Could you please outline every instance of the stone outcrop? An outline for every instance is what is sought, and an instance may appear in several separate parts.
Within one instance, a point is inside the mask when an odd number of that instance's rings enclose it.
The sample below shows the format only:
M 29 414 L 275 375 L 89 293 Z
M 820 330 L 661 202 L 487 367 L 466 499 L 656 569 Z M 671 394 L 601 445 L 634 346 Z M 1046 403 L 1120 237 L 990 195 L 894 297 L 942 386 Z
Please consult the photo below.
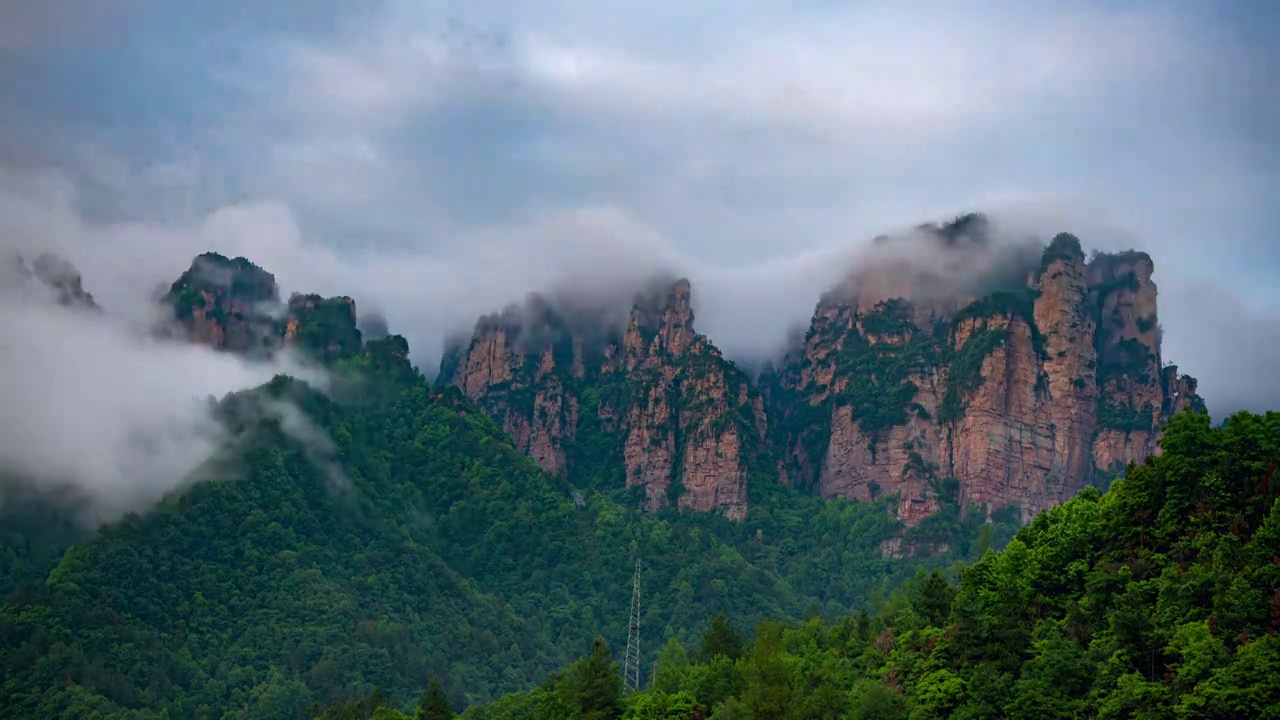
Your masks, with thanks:
M 1022 282 L 1004 284 L 975 299 L 957 294 L 951 308 L 934 296 L 914 303 L 907 299 L 869 300 L 847 288 L 820 301 L 803 345 L 763 381 L 768 395 L 774 442 L 783 454 L 788 478 L 815 488 L 823 496 L 868 500 L 883 494 L 897 495 L 897 516 L 910 525 L 935 512 L 942 502 L 991 512 L 1015 504 L 1024 519 L 1067 498 L 1092 481 L 1103 482 L 1126 465 L 1157 451 L 1158 428 L 1174 411 L 1202 407 L 1194 379 L 1178 375 L 1176 367 L 1161 367 L 1152 262 L 1145 254 L 1098 255 L 1088 264 L 1076 238 L 1064 234 L 1055 238 Z
M 216 253 L 206 253 L 196 257 L 191 266 L 170 287 L 161 302 L 171 308 L 178 328 L 189 340 L 220 350 L 255 357 L 266 356 L 284 347 L 292 347 L 326 363 L 361 352 L 362 338 L 358 329 L 355 303 L 351 297 L 326 298 L 313 294 L 295 294 L 285 303 L 281 302 L 274 276 L 243 257 L 230 259 Z
M 1099 254 L 1087 261 L 1078 239 L 1065 233 L 1044 244 L 994 245 L 987 219 L 973 214 L 942 226 L 920 226 L 903 238 L 878 238 L 872 258 L 820 299 L 803 340 L 753 388 L 693 327 L 688 284 L 682 281 L 638 300 L 627 320 L 606 332 L 558 312 L 543 298 L 481 321 L 468 344 L 445 357 L 441 376 L 483 406 L 542 467 L 581 482 L 642 488 L 645 507 L 657 510 L 679 496 L 679 506 L 741 517 L 746 510 L 746 461 L 758 458 L 782 480 L 828 497 L 868 501 L 890 496 L 896 515 L 909 526 L 947 506 L 961 513 L 1015 511 L 1023 519 L 1068 498 L 1090 483 L 1105 484 L 1126 466 L 1158 451 L 1159 428 L 1174 412 L 1202 408 L 1195 380 L 1162 363 L 1152 259 L 1142 253 Z M 626 478 L 611 476 L 601 448 L 611 449 Z
M 327 298 L 312 294 L 294 294 L 287 303 L 282 341 L 284 345 L 299 348 L 315 357 L 328 361 L 359 353 L 362 345 L 362 334 L 358 329 L 355 303 L 352 298 L 345 296 Z
M 174 317 L 191 341 L 217 349 L 252 355 L 265 353 L 280 333 L 274 312 L 279 304 L 278 289 L 273 275 L 242 257 L 230 259 L 215 253 L 205 253 L 195 258 L 191 266 L 172 285 L 161 302 L 173 308 Z
M 97 311 L 101 309 L 91 294 L 85 290 L 80 272 L 69 260 L 52 253 L 40 253 L 29 266 L 23 256 L 11 255 L 8 271 L 0 279 L 6 284 L 12 283 L 18 291 L 35 291 L 63 306 L 79 309 Z
M 764 404 L 745 376 L 694 330 L 689 282 L 682 280 L 639 294 L 623 327 L 608 327 L 605 317 L 561 308 L 537 296 L 523 306 L 481 319 L 470 340 L 446 353 L 439 378 L 458 387 L 501 423 L 517 445 L 547 470 L 585 483 L 606 482 L 615 466 L 623 472 L 625 487 L 640 489 L 647 509 L 656 510 L 675 501 L 681 509 L 720 512 L 735 520 L 746 516 L 746 465 L 749 453 L 759 451 L 764 421 Z

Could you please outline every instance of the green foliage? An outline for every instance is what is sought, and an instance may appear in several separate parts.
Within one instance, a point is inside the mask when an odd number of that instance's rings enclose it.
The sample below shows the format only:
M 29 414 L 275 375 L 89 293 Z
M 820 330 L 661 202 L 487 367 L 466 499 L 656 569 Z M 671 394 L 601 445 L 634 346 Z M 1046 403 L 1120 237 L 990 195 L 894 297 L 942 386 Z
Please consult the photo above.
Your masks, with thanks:
M 1148 372 L 1154 362 L 1155 358 L 1148 347 L 1140 340 L 1129 338 L 1107 346 L 1099 353 L 1098 370 L 1098 381 L 1100 386 L 1106 385 L 1109 381 L 1119 378 L 1130 378 L 1135 379 Z
M 1166 718 L 1170 719 L 1276 717 L 1280 711 L 1280 453 L 1280 413 L 1234 415 L 1220 428 L 1212 428 L 1206 414 L 1184 413 L 1172 419 L 1162 440 L 1163 454 L 1129 470 L 1105 496 L 1090 487 L 1071 500 L 1038 515 L 1001 553 L 988 552 L 960 571 L 958 588 L 940 571 L 924 572 L 857 616 L 762 624 L 741 659 L 686 660 L 681 649 L 668 644 L 654 689 L 630 699 L 631 707 L 653 707 L 674 693 L 686 693 L 716 718 Z M 717 685 L 702 680 L 718 672 L 731 681 Z
M 598 428 L 597 476 L 577 486 L 544 473 L 455 387 L 431 387 L 409 366 L 404 339 L 391 335 L 337 361 L 334 389 L 328 398 L 287 377 L 221 401 L 219 411 L 238 441 L 216 468 L 218 480 L 201 482 L 143 515 L 123 518 L 61 554 L 69 538 L 44 555 L 24 550 L 22 531 L 6 540 L 5 558 L 24 575 L 0 613 L 0 707 L 14 717 L 86 716 L 117 717 L 299 717 L 312 703 L 343 704 L 382 688 L 398 712 L 414 704 L 434 677 L 457 703 L 476 703 L 528 688 L 584 649 L 595 635 L 624 641 L 634 558 L 645 557 L 645 633 L 691 643 L 715 611 L 742 628 L 768 617 L 793 618 L 815 603 L 827 617 L 850 611 L 908 577 L 921 565 L 946 565 L 954 556 L 894 560 L 881 555 L 880 544 L 900 531 L 884 503 L 827 502 L 782 485 L 759 458 L 749 468 L 753 508 L 743 523 L 706 513 L 642 513 L 626 499 L 607 428 Z M 691 670 L 676 688 L 718 701 L 740 694 L 741 673 L 727 656 Z M 330 449 L 303 442 L 272 419 L 267 401 L 292 403 L 333 443 Z M 564 696 L 538 690 L 518 702 L 556 708 Z M 662 645 L 647 645 L 641 668 L 649 669 Z M 638 390 L 598 385 L 596 403 L 609 393 Z
M 361 332 L 357 328 L 354 305 L 350 298 L 341 297 L 323 298 L 317 295 L 295 295 L 289 302 L 290 321 L 297 324 L 292 340 L 294 345 L 322 361 L 329 362 L 360 353 L 362 346 Z
M 894 298 L 883 302 L 876 308 L 862 317 L 862 326 L 864 335 L 880 337 L 884 336 L 901 337 L 912 331 L 915 327 L 912 315 L 912 308 L 909 302 L 900 298 Z
M 846 381 L 846 387 L 836 400 L 837 404 L 850 406 L 853 417 L 865 433 L 875 433 L 907 422 L 907 411 L 918 389 L 911 378 L 936 362 L 936 349 L 930 336 L 912 331 L 906 304 L 899 300 L 880 305 L 878 311 L 863 317 L 863 325 L 895 330 L 896 343 L 880 338 L 872 344 L 867 338 L 875 334 L 869 329 L 866 336 L 856 330 L 850 332 L 837 359 L 837 368 Z
M 629 700 L 627 709 L 623 716 L 623 720 L 692 720 L 703 717 L 702 709 L 691 694 L 684 692 L 670 694 L 659 691 L 653 691 L 632 696 Z
M 1056 262 L 1062 261 L 1071 262 L 1084 260 L 1084 254 L 1079 238 L 1069 233 L 1059 233 L 1052 239 L 1043 252 L 1040 267 L 1040 273 L 1047 271 L 1050 266 Z
M 948 244 L 954 244 L 962 240 L 979 244 L 987 242 L 990 223 L 988 219 L 984 214 L 971 212 L 962 214 L 938 226 L 931 224 L 920 225 L 919 229 L 935 233 L 939 236 Z
M 380 688 L 376 688 L 369 696 L 359 698 L 336 704 L 322 710 L 316 707 L 307 715 L 315 720 L 410 720 L 408 716 L 398 710 Z
M 741 632 L 733 626 L 724 613 L 717 613 L 712 616 L 709 624 L 700 637 L 697 653 L 697 658 L 704 662 L 708 661 L 721 654 L 731 660 L 736 660 L 742 655 L 744 640 Z
M 583 720 L 615 720 L 621 716 L 623 708 L 622 696 L 623 684 L 621 676 L 602 637 L 598 637 L 594 640 L 591 656 L 573 665 L 564 681 L 570 700 L 569 704 L 573 711 L 573 717 Z
M 454 716 L 453 710 L 448 698 L 444 687 L 439 678 L 433 678 L 421 697 L 413 720 L 451 720 Z
M 1034 304 L 1037 297 L 1037 291 L 1028 286 L 1011 290 L 1002 290 L 991 293 L 965 306 L 952 318 L 952 328 L 967 320 L 981 320 L 997 316 L 1017 317 L 1022 319 L 1032 328 L 1036 327 L 1034 316 Z
M 1099 398 L 1096 411 L 1098 427 L 1118 430 L 1123 432 L 1146 431 L 1151 431 L 1155 429 L 1155 416 L 1154 409 L 1149 402 L 1140 409 L 1132 408 L 1125 404 L 1113 404 L 1103 398 Z
M 983 383 L 982 367 L 987 356 L 1004 345 L 1008 329 L 993 329 L 985 322 L 974 328 L 960 349 L 950 354 L 945 387 L 937 414 L 938 421 L 944 424 L 963 417 L 965 400 Z

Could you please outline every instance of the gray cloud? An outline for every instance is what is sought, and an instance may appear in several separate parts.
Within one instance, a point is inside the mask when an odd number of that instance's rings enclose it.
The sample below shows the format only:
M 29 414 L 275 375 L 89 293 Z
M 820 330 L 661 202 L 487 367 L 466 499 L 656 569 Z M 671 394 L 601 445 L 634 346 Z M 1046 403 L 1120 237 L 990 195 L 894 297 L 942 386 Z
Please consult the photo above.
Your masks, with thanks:
M 409 339 L 417 364 L 431 374 L 446 336 L 526 295 L 573 279 L 586 292 L 609 293 L 667 269 L 692 278 L 698 327 L 735 358 L 752 359 L 774 353 L 790 329 L 807 322 L 819 293 L 839 280 L 879 233 L 976 209 L 995 210 L 1004 226 L 1046 237 L 1068 229 L 1092 249 L 1142 248 L 1156 259 L 1168 358 L 1199 378 L 1215 412 L 1280 403 L 1260 368 L 1275 353 L 1265 329 L 1274 323 L 1278 173 L 1259 149 L 1274 133 L 1275 92 L 1245 69 L 1276 57 L 1265 38 L 1250 46 L 1226 25 L 1165 4 L 987 2 L 980 10 L 950 3 L 833 5 L 760 1 L 695 4 L 464 3 L 375 3 L 357 13 L 327 12 L 322 33 L 281 22 L 268 34 L 201 16 L 183 36 L 138 31 L 136 51 L 105 70 L 100 87 L 46 70 L 61 105 L 0 98 L 0 152 L 0 238 L 27 253 L 54 248 L 73 260 L 102 305 L 135 320 L 147 315 L 146 290 L 171 281 L 201 251 L 247 256 L 276 275 L 284 290 L 350 295 Z M 1221 334 L 1231 350 L 1202 343 L 1207 318 L 1193 297 L 1215 297 L 1261 331 Z
M 81 42 L 94 31 L 95 25 L 111 17 L 112 6 L 125 4 L 111 0 L 6 0 L 0 7 L 0 51 L 64 46 Z
M 1200 381 L 1199 393 L 1205 398 L 1211 413 L 1218 419 L 1238 410 L 1258 412 L 1280 409 L 1280 375 L 1276 371 L 1280 355 L 1280 306 L 1260 307 L 1248 302 L 1228 286 L 1208 280 L 1160 287 L 1160 299 L 1165 335 L 1165 359 L 1177 363 L 1181 370 L 1197 376 Z
M 210 398 L 256 386 L 285 371 L 324 387 L 325 377 L 288 359 L 269 364 L 252 364 L 187 343 L 155 339 L 146 334 L 147 326 L 108 314 L 74 310 L 57 305 L 52 294 L 25 292 L 24 286 L 6 282 L 0 295 L 0 461 L 0 473 L 71 494 L 84 506 L 89 523 L 111 518 L 127 511 L 145 508 L 165 494 L 197 479 L 196 470 L 228 438 L 211 413 Z M 314 433 L 300 432 L 297 420 L 286 417 L 285 429 L 309 447 L 315 445 Z

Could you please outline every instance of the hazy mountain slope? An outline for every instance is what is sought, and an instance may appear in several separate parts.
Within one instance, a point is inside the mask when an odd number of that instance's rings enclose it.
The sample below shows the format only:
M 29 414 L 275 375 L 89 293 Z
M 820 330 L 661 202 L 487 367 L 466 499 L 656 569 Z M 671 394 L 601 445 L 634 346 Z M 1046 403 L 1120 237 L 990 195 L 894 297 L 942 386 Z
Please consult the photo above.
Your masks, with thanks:
M 1186 413 L 1172 419 L 1162 439 L 1163 455 L 1129 470 L 1105 495 L 1092 488 L 1036 517 L 1001 553 L 990 553 L 962 571 L 958 588 L 944 574 L 922 574 L 872 612 L 824 623 L 824 619 L 762 624 L 746 649 L 707 659 L 695 647 L 672 643 L 664 648 L 651 684 L 639 694 L 610 698 L 618 710 L 600 716 L 666 718 L 733 717 L 902 719 L 1167 718 L 1174 720 L 1280 717 L 1280 463 L 1280 413 L 1235 415 L 1222 428 L 1211 428 L 1208 415 Z M 588 703 L 600 704 L 600 688 L 577 681 L 590 667 L 581 663 L 535 690 L 466 711 L 469 720 L 549 720 Z
M 885 495 L 898 518 L 911 526 L 953 505 L 987 515 L 1011 508 L 1025 521 L 1040 509 L 1064 501 L 1091 482 L 1102 484 L 1156 450 L 1160 426 L 1181 409 L 1204 407 L 1193 380 L 1162 360 L 1153 260 L 1144 253 L 1097 254 L 1088 261 L 1076 237 L 1062 233 L 1047 244 L 1003 237 L 977 214 L 881 239 L 841 285 L 821 295 L 804 341 L 754 383 L 695 329 L 688 281 L 660 282 L 638 294 L 628 315 L 573 297 L 531 297 L 525 304 L 479 320 L 472 336 L 444 355 L 440 374 L 485 408 L 542 467 L 575 481 L 643 487 L 649 510 L 669 504 L 742 518 L 752 480 L 772 477 L 827 497 L 866 501 Z
M 887 559 L 879 548 L 899 531 L 883 504 L 826 503 L 764 479 L 751 485 L 752 508 L 739 523 L 712 513 L 642 512 L 640 499 L 621 485 L 578 486 L 544 472 L 456 388 L 432 388 L 407 363 L 408 348 L 398 335 L 364 343 L 353 353 L 354 306 L 340 301 L 342 323 L 327 314 L 317 327 L 301 312 L 291 334 L 289 321 L 269 325 L 265 338 L 308 338 L 304 348 L 336 374 L 330 398 L 288 378 L 220 400 L 217 413 L 235 440 L 204 469 L 210 477 L 140 516 L 128 516 L 68 550 L 43 583 L 26 583 L 0 613 L 3 709 L 18 716 L 291 717 L 312 701 L 332 702 L 381 686 L 395 698 L 416 697 L 432 675 L 444 676 L 455 702 L 525 688 L 587 647 L 596 634 L 623 641 L 635 557 L 644 561 L 644 659 L 651 662 L 665 636 L 689 638 L 712 612 L 722 610 L 744 625 L 767 616 L 796 617 L 812 606 L 833 614 L 858 606 L 922 562 L 947 563 L 976 549 L 977 522 L 953 520 L 928 540 L 950 545 L 953 552 L 926 560 Z M 246 310 L 225 311 L 218 288 L 209 288 L 212 323 L 241 322 Z M 203 339 L 247 336 L 220 327 L 193 335 Z M 275 340 L 257 346 L 274 353 Z

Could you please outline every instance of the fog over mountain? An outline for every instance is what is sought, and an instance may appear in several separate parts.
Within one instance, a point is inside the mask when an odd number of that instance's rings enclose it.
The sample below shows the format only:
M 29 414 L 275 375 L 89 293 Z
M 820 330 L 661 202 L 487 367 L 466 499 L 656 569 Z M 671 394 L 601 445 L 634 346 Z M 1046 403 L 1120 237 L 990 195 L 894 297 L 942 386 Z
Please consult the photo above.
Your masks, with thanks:
M 165 3 L 121 2 L 7 4 L 0 43 L 0 78 L 15 91 L 0 95 L 0 246 L 31 256 L 53 249 L 72 261 L 114 322 L 146 320 L 153 296 L 204 250 L 246 256 L 276 275 L 283 290 L 350 295 L 409 339 L 416 364 L 432 373 L 446 338 L 530 292 L 569 285 L 584 293 L 614 293 L 661 272 L 691 277 L 699 327 L 733 358 L 752 363 L 777 354 L 791 331 L 806 324 L 816 298 L 873 250 L 872 237 L 973 210 L 988 212 L 1011 237 L 1073 231 L 1089 249 L 1146 249 L 1156 261 L 1167 357 L 1198 378 L 1213 413 L 1280 406 L 1280 380 L 1265 369 L 1280 348 L 1280 298 L 1276 294 L 1277 99 L 1266 15 L 1248 19 L 1158 3 L 988 3 L 979 11 L 936 2 L 906 10 L 885 2 L 842 8 L 773 3 L 651 4 L 633 9 L 544 4 L 287 3 L 250 13 L 238 1 L 187 16 Z M 162 354 L 191 360 L 169 374 L 175 399 L 253 384 L 261 375 L 189 350 L 164 346 L 146 360 L 94 350 L 119 344 L 115 329 L 79 332 L 84 363 L 98 356 L 145 379 Z M 27 315 L 9 312 L 2 332 L 36 332 Z M 11 391 L 60 378 L 13 375 Z M 41 361 L 42 374 L 74 371 Z

